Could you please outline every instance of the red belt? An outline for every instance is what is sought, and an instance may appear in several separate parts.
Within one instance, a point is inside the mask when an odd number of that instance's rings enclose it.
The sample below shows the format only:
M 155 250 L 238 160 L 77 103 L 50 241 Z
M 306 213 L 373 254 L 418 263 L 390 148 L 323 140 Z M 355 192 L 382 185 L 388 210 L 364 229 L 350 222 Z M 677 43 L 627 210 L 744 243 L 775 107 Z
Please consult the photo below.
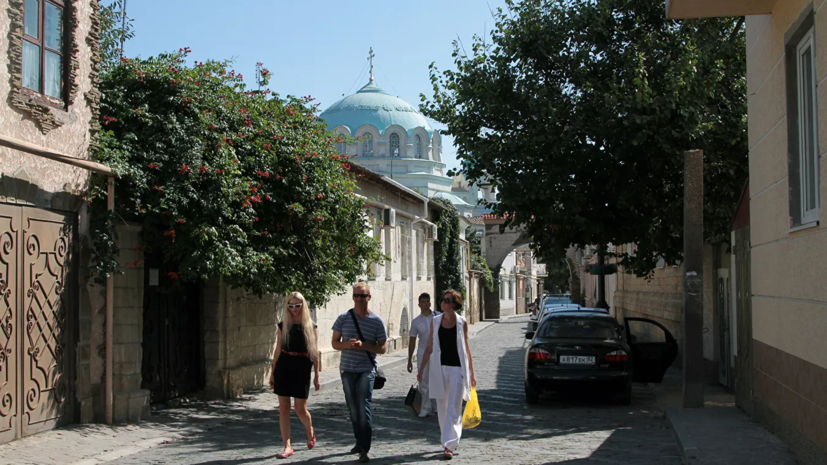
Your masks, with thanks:
M 282 353 L 295 356 L 308 356 L 308 353 L 289 352 L 285 350 L 282 350 Z

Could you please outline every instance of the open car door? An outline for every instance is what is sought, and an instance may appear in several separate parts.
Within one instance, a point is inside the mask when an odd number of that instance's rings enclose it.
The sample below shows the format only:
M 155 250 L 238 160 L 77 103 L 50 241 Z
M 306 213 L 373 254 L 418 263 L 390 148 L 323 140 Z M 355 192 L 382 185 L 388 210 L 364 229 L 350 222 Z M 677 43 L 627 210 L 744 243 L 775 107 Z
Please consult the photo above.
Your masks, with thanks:
M 633 382 L 660 383 L 666 371 L 676 358 L 678 351 L 678 345 L 670 331 L 661 324 L 651 319 L 629 317 L 624 319 L 629 344 L 632 350 L 633 372 Z

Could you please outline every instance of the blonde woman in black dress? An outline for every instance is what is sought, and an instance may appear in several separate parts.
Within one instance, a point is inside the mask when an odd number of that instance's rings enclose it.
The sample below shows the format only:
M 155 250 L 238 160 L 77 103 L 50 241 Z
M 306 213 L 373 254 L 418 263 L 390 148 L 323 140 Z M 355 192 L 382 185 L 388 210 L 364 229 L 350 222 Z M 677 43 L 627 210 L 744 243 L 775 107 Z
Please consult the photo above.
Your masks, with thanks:
M 312 425 L 311 416 L 307 409 L 307 401 L 309 394 L 311 367 L 314 372 L 314 387 L 317 392 L 320 388 L 318 357 L 318 331 L 316 326 L 311 320 L 307 302 L 301 293 L 295 291 L 289 295 L 283 321 L 278 324 L 277 343 L 274 353 L 272 372 L 270 379 L 270 386 L 279 397 L 279 422 L 285 450 L 277 456 L 285 459 L 294 453 L 291 443 L 291 426 L 290 422 L 291 398 L 295 398 L 295 409 L 299 419 L 306 429 L 307 447 L 311 450 L 316 444 L 316 438 Z

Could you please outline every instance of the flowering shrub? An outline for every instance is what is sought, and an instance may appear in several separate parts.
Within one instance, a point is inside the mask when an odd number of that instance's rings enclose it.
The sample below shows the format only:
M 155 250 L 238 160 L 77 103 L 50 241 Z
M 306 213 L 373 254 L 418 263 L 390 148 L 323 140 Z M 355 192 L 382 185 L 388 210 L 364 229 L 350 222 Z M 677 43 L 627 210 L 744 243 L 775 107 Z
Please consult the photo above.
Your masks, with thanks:
M 175 54 L 165 54 L 143 60 L 123 60 L 102 78 L 102 132 L 96 158 L 119 172 L 116 188 L 116 213 L 127 220 L 141 223 L 144 249 L 178 267 L 171 272 L 179 282 L 221 276 L 232 286 L 243 287 L 258 294 L 300 291 L 313 302 L 321 303 L 356 280 L 369 262 L 383 260 L 376 242 L 364 233 L 368 223 L 363 200 L 353 195 L 354 181 L 346 156 L 334 151 L 339 138 L 326 130 L 309 98 L 281 97 L 268 90 L 247 90 L 240 75 L 229 69 L 229 62 L 210 61 L 186 66 L 187 48 Z M 96 239 L 96 267 L 101 276 L 114 271 L 112 240 Z M 96 179 L 93 207 L 100 213 L 104 206 L 105 182 Z M 270 72 L 262 68 L 259 82 L 266 86 Z M 107 228 L 97 223 L 92 229 L 101 235 Z M 93 214 L 97 221 L 107 222 L 106 214 Z

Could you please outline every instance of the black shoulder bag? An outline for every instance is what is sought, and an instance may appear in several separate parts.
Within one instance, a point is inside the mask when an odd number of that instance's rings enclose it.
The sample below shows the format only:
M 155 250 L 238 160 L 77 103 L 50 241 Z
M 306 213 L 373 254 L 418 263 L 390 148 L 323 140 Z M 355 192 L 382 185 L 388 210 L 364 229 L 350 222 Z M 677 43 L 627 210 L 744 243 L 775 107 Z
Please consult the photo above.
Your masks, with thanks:
M 383 388 L 386 381 L 386 379 L 382 371 L 378 367 L 376 360 L 376 356 L 369 352 L 365 351 L 366 355 L 376 369 L 376 373 L 374 381 L 374 389 L 379 390 Z M 348 310 L 352 318 L 358 334 L 360 341 L 366 343 L 361 331 L 359 324 L 354 311 L 352 310 Z

